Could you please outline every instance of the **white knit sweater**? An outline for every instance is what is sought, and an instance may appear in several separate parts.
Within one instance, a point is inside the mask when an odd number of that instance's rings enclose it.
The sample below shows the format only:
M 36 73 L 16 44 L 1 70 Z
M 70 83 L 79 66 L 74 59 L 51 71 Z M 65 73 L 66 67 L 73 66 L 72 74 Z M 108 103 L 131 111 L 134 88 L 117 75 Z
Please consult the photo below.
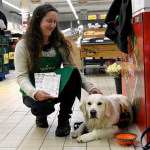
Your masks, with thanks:
M 35 100 L 34 96 L 38 90 L 32 85 L 29 79 L 29 73 L 30 69 L 29 64 L 29 53 L 28 53 L 25 40 L 20 40 L 16 45 L 15 51 L 14 64 L 15 62 L 16 78 L 18 83 L 21 89 L 29 96 Z M 79 71 L 81 75 L 82 81 L 82 88 L 86 90 L 88 93 L 94 88 L 95 88 L 93 84 L 89 81 L 88 82 L 87 78 L 83 75 L 84 74 Z M 63 62 L 62 60 L 63 67 L 72 67 L 77 68 L 77 67 L 73 59 L 72 55 L 70 55 L 70 57 L 71 63 L 65 59 L 64 55 L 63 54 L 63 49 L 61 48 L 59 48 L 59 51 L 62 55 Z M 55 56 L 55 53 L 54 54 Z

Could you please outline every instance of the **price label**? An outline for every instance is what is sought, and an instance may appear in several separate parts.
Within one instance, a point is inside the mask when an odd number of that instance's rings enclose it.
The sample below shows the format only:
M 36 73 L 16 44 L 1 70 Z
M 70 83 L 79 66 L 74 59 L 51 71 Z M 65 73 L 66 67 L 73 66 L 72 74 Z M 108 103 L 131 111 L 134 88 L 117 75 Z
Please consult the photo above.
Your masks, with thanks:
M 9 52 L 9 59 L 14 59 L 14 52 Z
M 3 54 L 4 62 L 4 64 L 8 64 L 9 63 L 8 54 L 7 52 L 7 54 Z

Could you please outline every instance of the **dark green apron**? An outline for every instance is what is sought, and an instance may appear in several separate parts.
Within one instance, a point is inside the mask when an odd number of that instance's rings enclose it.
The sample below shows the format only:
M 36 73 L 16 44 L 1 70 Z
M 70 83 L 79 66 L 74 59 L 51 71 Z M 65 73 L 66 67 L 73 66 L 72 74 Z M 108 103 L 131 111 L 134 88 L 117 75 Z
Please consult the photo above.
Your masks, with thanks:
M 62 90 L 63 90 L 71 75 L 73 70 L 77 68 L 69 67 L 67 67 L 60 69 L 61 64 L 62 60 L 62 58 L 61 54 L 58 49 L 58 48 L 55 47 L 56 54 L 55 57 L 41 57 L 41 66 L 39 72 L 39 73 L 54 72 L 57 74 L 60 74 L 61 76 L 60 86 L 59 93 L 60 94 Z M 78 73 L 80 81 L 79 82 L 77 95 L 76 95 L 79 100 L 80 100 L 81 96 L 81 77 L 79 72 L 78 70 L 79 75 Z M 35 84 L 34 73 L 29 73 L 29 78 L 33 86 L 35 87 Z M 24 96 L 28 96 L 21 88 L 20 91 L 23 95 Z M 49 99 L 46 101 L 50 102 L 54 99 Z

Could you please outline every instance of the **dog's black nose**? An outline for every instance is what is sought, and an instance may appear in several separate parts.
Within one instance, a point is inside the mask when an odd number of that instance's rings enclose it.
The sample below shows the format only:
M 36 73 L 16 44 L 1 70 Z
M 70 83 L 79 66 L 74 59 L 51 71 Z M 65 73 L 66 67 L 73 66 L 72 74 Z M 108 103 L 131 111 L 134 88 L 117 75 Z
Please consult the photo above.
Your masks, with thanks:
M 96 118 L 96 112 L 93 108 L 90 112 L 91 118 Z

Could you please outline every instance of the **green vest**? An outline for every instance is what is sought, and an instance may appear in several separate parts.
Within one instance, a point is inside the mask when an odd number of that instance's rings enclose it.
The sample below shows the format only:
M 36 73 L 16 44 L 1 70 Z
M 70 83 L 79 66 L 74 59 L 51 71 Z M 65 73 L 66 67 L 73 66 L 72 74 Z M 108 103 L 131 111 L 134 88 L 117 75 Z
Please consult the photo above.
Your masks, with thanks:
M 55 47 L 56 54 L 55 57 L 41 57 L 40 60 L 41 63 L 40 68 L 38 72 L 38 73 L 55 72 L 57 74 L 61 74 L 61 78 L 60 85 L 59 94 L 60 94 L 62 90 L 63 90 L 71 75 L 73 70 L 77 68 L 69 67 L 61 68 L 60 70 L 60 68 L 62 61 L 62 56 L 57 47 Z M 80 77 L 79 76 L 80 81 L 79 83 L 77 95 L 76 95 L 80 101 L 81 95 L 81 77 L 79 72 L 78 70 L 78 74 Z M 33 73 L 29 73 L 29 78 L 33 86 L 35 87 L 35 84 L 34 73 L 37 73 L 35 72 Z M 23 95 L 24 96 L 28 96 L 21 88 L 20 91 Z M 49 99 L 46 101 L 50 102 L 55 99 Z

